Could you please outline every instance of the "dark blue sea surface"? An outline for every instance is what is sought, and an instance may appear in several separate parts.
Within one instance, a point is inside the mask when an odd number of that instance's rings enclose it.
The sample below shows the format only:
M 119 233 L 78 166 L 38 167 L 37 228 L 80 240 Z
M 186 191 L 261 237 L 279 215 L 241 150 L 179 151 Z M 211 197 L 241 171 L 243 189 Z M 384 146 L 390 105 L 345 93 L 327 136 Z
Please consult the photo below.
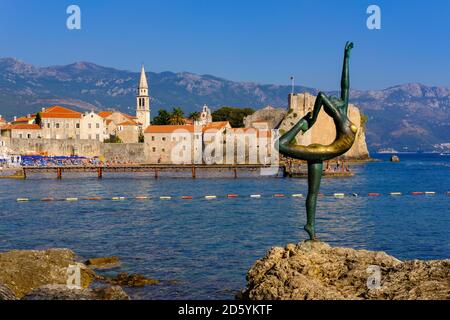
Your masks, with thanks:
M 302 227 L 305 223 L 304 199 L 289 197 L 294 194 L 307 192 L 307 180 L 284 178 L 253 178 L 231 179 L 227 178 L 191 179 L 155 178 L 132 175 L 119 177 L 106 175 L 101 181 L 92 176 L 64 176 L 61 181 L 52 177 L 31 177 L 27 180 L 0 180 L 0 252 L 15 249 L 39 249 L 53 247 L 69 247 L 83 258 L 118 255 L 123 263 L 121 268 L 107 272 L 131 272 L 162 280 L 160 285 L 126 290 L 136 299 L 233 299 L 235 293 L 246 286 L 245 275 L 255 260 L 263 257 L 269 248 L 298 242 L 307 237 Z M 350 178 L 323 179 L 321 192 L 327 195 L 337 192 L 358 193 L 359 197 L 348 196 L 342 199 L 324 196 L 318 202 L 317 225 L 319 238 L 333 245 L 384 251 L 401 259 L 450 259 L 450 196 L 445 195 L 450 189 L 450 156 L 426 155 L 400 155 L 401 163 L 389 163 L 387 155 L 374 155 L 383 161 L 350 166 L 356 175 Z M 20 203 L 15 200 L 19 197 L 38 199 L 48 197 L 58 198 L 99 196 L 111 198 L 116 196 L 133 197 L 145 194 L 157 198 L 149 200 L 54 202 L 33 201 Z M 180 197 L 184 195 L 194 196 L 193 200 L 159 200 L 159 196 Z M 409 196 L 412 191 L 436 191 L 436 196 Z M 404 192 L 403 197 L 386 196 L 390 192 Z M 218 195 L 219 199 L 203 200 L 204 195 Z M 234 199 L 222 198 L 228 194 L 237 194 L 242 197 Z M 382 193 L 382 197 L 366 197 L 369 192 Z M 249 194 L 262 194 L 262 199 L 250 199 Z M 287 194 L 285 198 L 272 198 L 275 193 Z

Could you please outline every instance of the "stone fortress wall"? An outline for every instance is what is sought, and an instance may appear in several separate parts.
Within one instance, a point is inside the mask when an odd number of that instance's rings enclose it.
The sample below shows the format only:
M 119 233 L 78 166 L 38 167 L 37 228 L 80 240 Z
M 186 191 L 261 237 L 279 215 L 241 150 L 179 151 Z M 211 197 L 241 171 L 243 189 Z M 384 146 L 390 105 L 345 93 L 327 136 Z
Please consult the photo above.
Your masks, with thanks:
M 98 141 L 94 140 L 68 139 L 25 139 L 11 138 L 13 139 L 3 138 L 8 148 L 13 152 L 19 154 L 30 154 L 34 153 L 39 154 L 46 154 L 50 156 L 67 156 L 76 155 L 90 157 L 99 156 L 102 143 Z

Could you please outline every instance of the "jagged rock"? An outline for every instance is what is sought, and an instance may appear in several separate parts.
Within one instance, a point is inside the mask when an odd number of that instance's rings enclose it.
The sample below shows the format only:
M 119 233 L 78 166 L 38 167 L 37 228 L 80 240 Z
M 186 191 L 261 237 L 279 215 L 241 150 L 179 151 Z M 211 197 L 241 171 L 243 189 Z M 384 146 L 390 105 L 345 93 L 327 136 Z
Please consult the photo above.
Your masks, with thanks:
M 102 288 L 98 288 L 93 290 L 96 294 L 99 299 L 102 300 L 131 300 L 130 298 L 123 289 L 119 286 L 110 286 L 108 287 Z
M 148 285 L 155 285 L 159 283 L 159 281 L 158 280 L 146 278 L 145 276 L 138 274 L 130 274 L 123 272 L 125 273 L 120 273 L 114 278 L 108 279 L 107 282 L 111 284 L 116 285 L 132 287 L 138 287 Z
M 111 287 L 92 289 L 85 288 L 77 289 L 71 289 L 64 285 L 45 285 L 33 290 L 22 298 L 22 300 L 130 300 L 130 297 L 124 292 L 122 288 L 117 286 Z
M 120 266 L 120 260 L 117 256 L 114 256 L 110 257 L 105 257 L 93 258 L 89 259 L 84 263 L 88 266 L 92 268 L 100 269 L 104 269 L 113 268 L 119 266 Z
M 12 290 L 8 288 L 8 287 L 1 284 L 0 285 L 0 300 L 17 300 L 17 298 Z
M 74 252 L 68 249 L 50 249 L 41 251 L 35 250 L 15 250 L 3 253 L 0 253 L 0 283 L 4 284 L 10 288 L 19 299 L 29 292 L 44 285 L 55 284 L 67 284 L 67 268 L 71 265 L 79 264 L 81 271 L 81 286 L 85 288 L 88 287 L 95 277 L 95 273 L 83 264 L 79 263 L 75 260 L 76 256 Z
M 262 121 L 267 122 L 269 130 L 273 129 L 280 125 L 287 112 L 287 111 L 281 108 L 275 108 L 271 106 L 268 106 L 264 108 L 256 111 L 253 114 L 246 117 L 243 120 L 245 127 L 248 128 L 252 127 L 254 122 L 258 122 Z
M 391 299 L 395 300 L 414 299 L 450 299 L 450 260 L 426 261 L 407 261 L 403 262 L 383 252 L 377 252 L 338 247 L 334 248 L 322 242 L 314 241 L 304 241 L 297 245 L 291 244 L 284 248 L 272 248 L 264 258 L 256 262 L 247 274 L 247 289 L 239 295 L 242 299 L 261 300 L 308 300 L 331 299 Z M 376 266 L 380 271 L 380 286 L 368 287 L 368 280 L 373 274 L 368 266 Z

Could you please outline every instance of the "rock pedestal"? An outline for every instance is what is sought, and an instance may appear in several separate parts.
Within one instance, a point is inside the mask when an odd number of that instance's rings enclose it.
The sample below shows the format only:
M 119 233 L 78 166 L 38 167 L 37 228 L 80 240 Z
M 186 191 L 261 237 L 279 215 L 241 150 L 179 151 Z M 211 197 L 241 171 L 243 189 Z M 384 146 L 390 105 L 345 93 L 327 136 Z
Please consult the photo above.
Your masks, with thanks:
M 248 287 L 242 294 L 242 299 L 259 300 L 333 300 L 346 299 L 350 300 L 371 299 L 407 300 L 416 299 L 450 299 L 450 260 L 426 261 L 401 261 L 383 252 L 377 252 L 338 247 L 334 248 L 325 243 L 316 241 L 305 241 L 296 245 L 290 244 L 284 248 L 278 247 L 271 249 L 263 259 L 257 261 L 249 271 L 247 275 Z
M 17 298 L 13 291 L 9 289 L 9 288 L 4 285 L 0 284 L 0 301 L 3 300 L 17 300 Z

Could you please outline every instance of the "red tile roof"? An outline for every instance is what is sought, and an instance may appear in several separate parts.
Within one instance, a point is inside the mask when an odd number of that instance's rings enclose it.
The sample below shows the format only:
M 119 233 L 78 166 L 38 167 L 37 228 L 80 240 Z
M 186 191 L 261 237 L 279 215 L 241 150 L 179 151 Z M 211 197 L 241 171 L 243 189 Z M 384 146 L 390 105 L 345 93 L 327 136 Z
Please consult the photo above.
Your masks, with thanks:
M 34 120 L 36 117 L 36 115 L 35 114 L 28 116 L 24 116 L 17 118 L 11 122 L 14 123 L 27 122 L 31 120 Z
M 258 138 L 261 137 L 267 137 L 267 138 L 271 137 L 272 133 L 271 130 L 262 130 L 254 128 L 231 128 L 231 132 L 232 132 L 235 134 L 256 134 Z
M 137 126 L 138 124 L 136 122 L 132 121 L 127 121 L 120 123 L 117 125 L 124 126 Z
M 197 132 L 201 132 L 201 127 L 197 126 L 189 125 L 151 125 L 146 128 L 144 132 L 147 133 L 173 133 L 179 129 L 181 133 L 183 131 L 181 130 L 187 131 L 191 133 Z
M 101 111 L 97 113 L 99 114 L 98 115 L 104 118 L 106 118 L 110 116 L 115 112 L 119 113 L 128 118 L 132 120 L 138 119 L 137 118 L 137 117 L 129 115 L 119 111 Z
M 40 113 L 42 118 L 81 118 L 82 114 L 79 112 L 74 111 L 70 109 L 59 106 L 53 106 L 45 109 Z
M 6 125 L 1 128 L 4 130 L 40 130 L 41 128 L 39 125 L 35 124 L 9 124 L 11 125 Z
M 227 121 L 219 121 L 217 122 L 212 122 L 208 124 L 203 127 L 203 131 L 205 131 L 213 129 L 219 130 L 223 129 L 228 126 L 229 126 L 229 122 Z
M 184 117 L 184 121 L 186 125 L 194 125 L 194 121 L 193 119 L 185 118 Z
M 104 118 L 108 117 L 114 112 L 110 111 L 100 111 L 102 112 L 98 112 L 98 115 Z

